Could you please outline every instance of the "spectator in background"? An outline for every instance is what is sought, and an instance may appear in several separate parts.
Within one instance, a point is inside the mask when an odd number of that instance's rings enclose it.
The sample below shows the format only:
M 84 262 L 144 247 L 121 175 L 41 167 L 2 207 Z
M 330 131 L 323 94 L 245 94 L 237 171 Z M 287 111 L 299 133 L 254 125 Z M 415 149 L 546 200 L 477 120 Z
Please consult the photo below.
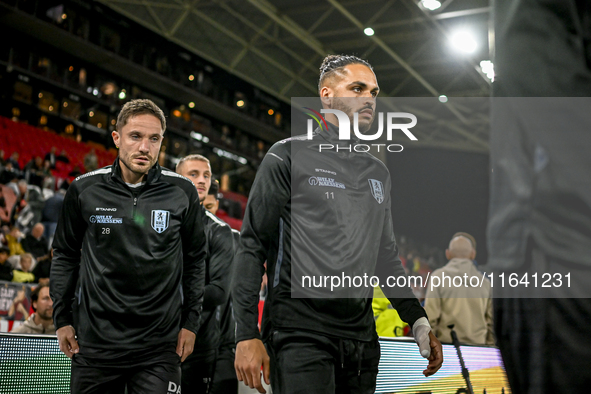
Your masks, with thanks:
M 400 337 L 409 334 L 410 328 L 408 324 L 401 319 L 398 313 L 391 303 L 386 297 L 380 287 L 374 287 L 374 294 L 372 303 L 372 307 L 374 314 L 374 318 L 377 332 L 380 337 Z
M 27 290 L 24 284 L 21 289 L 17 291 L 17 294 L 13 301 L 13 302 L 8 311 L 7 315 L 8 319 L 16 320 L 21 321 L 25 320 L 29 318 L 29 310 L 30 308 L 29 301 L 26 294 Z
M 0 167 L 3 167 L 6 163 L 6 161 L 4 157 L 5 155 L 5 153 L 3 149 L 0 149 Z
M 24 169 L 25 177 L 30 185 L 34 185 L 42 188 L 42 182 L 44 178 L 43 159 L 39 156 L 37 156 L 32 159 L 26 164 Z
M 55 328 L 52 317 L 53 311 L 53 302 L 49 294 L 49 286 L 46 284 L 36 286 L 31 295 L 32 307 L 35 312 L 21 325 L 11 331 L 12 333 L 31 334 L 42 334 L 55 335 Z
M 25 251 L 22 246 L 21 241 L 24 237 L 21 231 L 16 227 L 12 227 L 6 235 L 5 233 L 5 237 L 9 251 L 10 256 L 25 254 Z
M 0 246 L 0 280 L 7 281 L 11 281 L 13 278 L 13 269 L 11 264 L 7 262 L 9 256 L 10 250 L 4 246 Z
M 21 242 L 24 250 L 28 253 L 31 253 L 38 262 L 43 261 L 49 259 L 49 249 L 47 239 L 43 235 L 45 229 L 42 223 L 36 223 L 33 227 L 30 233 L 26 235 L 24 240 Z
M 10 230 L 8 225 L 3 223 L 1 228 L 0 231 L 0 246 L 7 246 L 8 243 L 6 239 L 6 234 L 8 234 Z
M 50 166 L 51 169 L 55 169 L 56 165 L 57 158 L 56 154 L 57 148 L 54 146 L 52 146 L 51 150 L 45 155 L 44 160 L 49 162 Z
M 47 177 L 52 177 L 52 171 L 51 173 L 52 167 L 51 169 L 51 164 L 48 160 L 44 160 L 43 163 L 40 173 L 43 177 L 43 180 L 45 181 Z M 42 182 L 42 186 L 45 187 L 45 183 L 46 182 Z
M 32 272 L 35 277 L 35 281 L 41 284 L 49 284 L 52 256 L 53 258 L 53 250 L 51 249 L 49 253 L 49 258 L 36 262 L 36 263 Z
M 19 256 L 19 260 L 18 267 L 19 265 L 21 271 L 26 272 L 32 272 L 32 271 L 34 267 L 34 260 L 33 256 L 29 253 L 24 253 Z
M 22 283 L 32 283 L 36 282 L 35 276 L 32 272 L 33 264 L 33 256 L 29 253 L 25 253 L 19 256 L 19 261 L 15 270 L 13 270 L 13 277 L 12 281 Z
M 68 159 L 67 152 L 64 150 L 62 150 L 58 156 L 56 158 L 57 161 L 60 161 L 66 164 L 69 164 L 70 162 L 69 157 Z
M 45 226 L 44 237 L 48 240 L 48 244 L 51 245 L 59 217 L 59 214 L 61 210 L 66 192 L 69 185 L 67 181 L 63 181 L 56 193 L 51 197 L 45 201 L 44 207 L 42 212 L 41 223 Z
M 38 186 L 30 185 L 24 180 L 20 180 L 18 183 L 18 190 L 17 199 L 11 215 L 12 223 L 17 225 L 22 232 L 28 232 L 34 224 L 39 222 L 41 218 L 41 214 L 44 204 L 44 202 L 41 191 Z
M 8 157 L 7 163 L 11 163 L 13 168 L 16 170 L 20 172 L 22 170 L 18 161 L 19 155 L 19 153 L 15 151 L 16 152 L 13 152 L 9 158 Z
M 428 284 L 425 302 L 425 308 L 435 335 L 443 342 L 451 343 L 451 335 L 448 325 L 454 324 L 454 328 L 461 343 L 481 345 L 494 345 L 492 310 L 492 291 L 490 281 L 479 272 L 473 262 L 476 255 L 474 244 L 467 236 L 458 235 L 451 240 L 445 256 L 450 260 L 445 266 L 434 271 Z M 462 286 L 454 286 L 454 278 L 457 277 L 466 278 L 479 277 L 479 286 L 471 287 L 471 279 L 467 283 L 462 279 Z M 451 278 L 450 282 L 442 279 L 443 276 Z
M 94 148 L 91 148 L 90 152 L 89 152 L 85 155 L 83 160 L 84 166 L 86 172 L 90 172 L 95 170 L 97 169 L 99 165 L 97 156 Z
M 50 274 L 51 260 L 47 239 L 43 236 L 44 230 L 43 224 L 37 222 L 30 233 L 26 235 L 22 243 L 24 251 L 31 254 L 36 260 L 36 264 L 32 272 L 34 276 L 33 281 L 38 282 L 48 278 Z
M 9 224 L 10 213 L 7 207 L 5 196 L 3 195 L 4 191 L 0 185 L 0 225 L 5 225 Z M 2 233 L 2 241 L 4 244 L 4 236 Z
M 470 242 L 474 250 L 475 251 L 474 256 L 476 256 L 476 241 L 474 237 L 470 234 L 465 232 L 457 232 L 452 236 L 452 240 L 453 239 L 459 236 L 462 236 L 468 239 Z M 475 257 L 472 259 L 474 263 L 475 261 Z
M 77 177 L 81 175 L 82 175 L 82 171 L 79 165 L 76 165 L 68 175 L 68 176 L 73 177 Z
M 20 171 L 16 170 L 11 162 L 6 162 L 6 163 L 0 172 L 0 183 L 8 186 L 15 191 L 15 194 L 18 194 L 18 189 L 15 182 L 21 174 Z M 11 184 L 8 183 L 13 183 Z

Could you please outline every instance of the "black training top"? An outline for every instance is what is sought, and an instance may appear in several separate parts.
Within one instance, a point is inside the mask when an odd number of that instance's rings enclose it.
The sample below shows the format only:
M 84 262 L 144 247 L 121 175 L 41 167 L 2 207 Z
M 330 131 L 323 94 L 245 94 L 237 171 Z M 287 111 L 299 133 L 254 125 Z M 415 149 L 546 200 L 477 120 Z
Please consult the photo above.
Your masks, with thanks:
M 114 164 L 78 177 L 69 188 L 64 201 L 53 243 L 54 253 L 51 270 L 50 283 L 51 296 L 54 302 L 54 320 L 56 329 L 68 325 L 74 325 L 81 346 L 109 349 L 139 349 L 170 342 L 175 344 L 181 327 L 197 333 L 203 296 L 205 269 L 205 240 L 202 210 L 196 189 L 189 180 L 156 164 L 148 173 L 145 184 L 137 188 L 128 187 L 122 179 L 118 159 Z
M 217 349 L 221 340 L 221 330 L 220 326 L 221 314 L 221 309 L 226 303 L 229 298 L 230 288 L 230 268 L 234 255 L 234 249 L 232 231 L 229 225 L 204 209 L 203 215 L 207 245 L 206 270 L 205 286 L 203 303 L 202 324 L 197 334 L 194 353 L 204 350 Z
M 220 312 L 220 333 L 221 331 L 220 347 L 225 346 L 235 346 L 235 323 L 232 299 L 229 295 L 225 304 L 221 305 Z M 231 229 L 233 238 L 234 248 L 234 255 L 238 245 L 240 233 L 236 229 Z M 228 272 L 230 276 L 233 270 L 233 265 Z
M 233 300 L 236 322 L 236 341 L 259 337 L 257 326 L 257 307 L 264 261 L 268 262 L 268 294 L 264 309 L 262 333 L 265 339 L 276 329 L 309 330 L 329 336 L 368 341 L 376 337 L 371 301 L 373 288 L 339 288 L 331 292 L 330 287 L 316 288 L 303 278 L 307 276 L 318 281 L 327 276 L 378 276 L 383 285 L 387 277 L 405 275 L 399 259 L 392 224 L 390 203 L 391 182 L 389 172 L 383 163 L 368 153 L 349 152 L 346 145 L 337 139 L 338 132 L 331 124 L 328 131 L 316 132 L 310 141 L 305 136 L 295 137 L 278 142 L 269 151 L 262 162 L 251 190 L 242 227 L 238 251 L 234 261 Z M 426 315 L 409 287 L 383 289 L 398 311 L 402 319 L 412 325 L 417 319 Z M 339 145 L 342 149 L 319 152 L 319 144 Z

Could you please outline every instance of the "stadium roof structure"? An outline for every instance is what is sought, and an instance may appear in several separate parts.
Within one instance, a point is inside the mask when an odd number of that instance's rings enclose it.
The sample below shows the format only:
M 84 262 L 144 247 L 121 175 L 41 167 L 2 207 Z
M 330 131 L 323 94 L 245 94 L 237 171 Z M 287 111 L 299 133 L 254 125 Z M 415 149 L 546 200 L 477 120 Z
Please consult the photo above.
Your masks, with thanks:
M 98 0 L 117 12 L 147 27 L 173 42 L 243 79 L 265 92 L 289 103 L 291 97 L 307 97 L 317 94 L 318 67 L 327 54 L 355 54 L 370 61 L 377 74 L 381 90 L 380 97 L 488 97 L 492 81 L 481 66 L 481 61 L 489 60 L 490 0 L 201 0 Z M 471 109 L 450 105 L 455 121 L 448 127 L 435 127 L 432 134 L 422 139 L 420 145 L 480 152 L 488 152 L 488 119 L 469 116 Z M 453 48 L 453 39 L 460 40 L 459 47 Z

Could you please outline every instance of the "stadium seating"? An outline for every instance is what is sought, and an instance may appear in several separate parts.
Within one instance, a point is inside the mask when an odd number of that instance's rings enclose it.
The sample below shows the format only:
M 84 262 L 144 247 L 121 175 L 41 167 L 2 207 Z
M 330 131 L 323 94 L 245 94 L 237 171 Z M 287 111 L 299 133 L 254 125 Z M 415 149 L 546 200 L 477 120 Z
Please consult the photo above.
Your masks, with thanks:
M 16 122 L 4 117 L 0 117 L 0 149 L 4 149 L 5 157 L 8 157 L 15 151 L 19 153 L 19 162 L 21 169 L 33 158 L 37 156 L 44 157 L 54 145 L 57 149 L 57 155 L 64 149 L 70 162 L 66 163 L 59 161 L 56 162 L 56 168 L 52 172 L 57 179 L 66 179 L 73 178 L 68 175 L 77 165 L 84 173 L 84 167 L 83 163 L 84 157 L 93 147 L 99 161 L 99 167 L 105 166 L 111 164 L 114 160 L 116 156 L 116 152 L 112 150 L 106 150 L 104 146 L 93 142 L 84 143 L 78 142 L 70 138 L 26 124 Z

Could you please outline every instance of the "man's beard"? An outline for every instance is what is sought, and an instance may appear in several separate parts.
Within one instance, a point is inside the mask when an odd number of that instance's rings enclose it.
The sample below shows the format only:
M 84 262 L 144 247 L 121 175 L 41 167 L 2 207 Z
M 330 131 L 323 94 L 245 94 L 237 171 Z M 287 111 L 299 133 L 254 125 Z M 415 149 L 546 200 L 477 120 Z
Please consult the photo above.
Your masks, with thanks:
M 130 156 L 123 158 L 120 154 L 119 158 L 122 164 L 130 171 L 134 173 L 143 175 L 147 174 L 149 170 L 153 167 L 156 161 L 152 159 L 152 157 L 148 155 L 143 155 L 148 158 L 149 163 L 147 168 L 141 167 L 133 163 L 134 158 L 141 155 L 137 155 L 134 157 Z
M 52 314 L 42 313 L 37 312 L 37 315 L 38 313 L 40 319 L 43 320 L 47 321 L 52 320 Z
M 354 116 L 354 112 L 351 106 L 347 105 L 344 101 L 355 102 L 359 102 L 360 100 L 356 98 L 340 98 L 334 97 L 332 100 L 332 109 L 340 110 L 346 114 L 350 120 L 351 127 L 353 127 L 355 121 Z M 370 120 L 366 122 L 358 122 L 358 128 L 359 132 L 363 134 L 367 133 L 370 129 L 375 117 L 375 111 L 374 111 Z M 360 107 L 358 112 L 368 108 L 367 106 Z

